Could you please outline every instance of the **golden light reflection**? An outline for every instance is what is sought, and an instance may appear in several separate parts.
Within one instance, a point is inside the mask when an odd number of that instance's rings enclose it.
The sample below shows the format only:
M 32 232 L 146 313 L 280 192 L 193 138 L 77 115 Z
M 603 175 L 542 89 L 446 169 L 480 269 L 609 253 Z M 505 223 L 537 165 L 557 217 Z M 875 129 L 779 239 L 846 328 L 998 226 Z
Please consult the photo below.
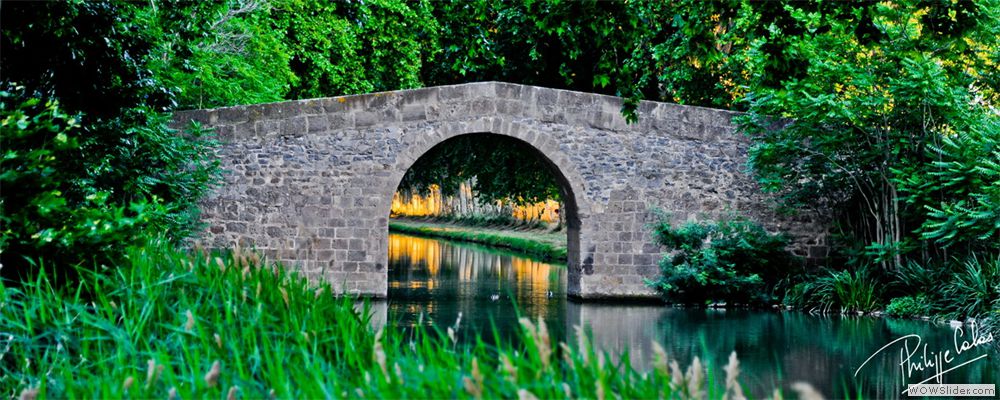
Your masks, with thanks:
M 393 282 L 393 287 L 404 287 L 412 289 L 433 289 L 447 279 L 456 279 L 461 283 L 472 283 L 487 280 L 505 280 L 515 282 L 517 297 L 533 296 L 535 305 L 543 306 L 552 284 L 551 279 L 560 267 L 546 263 L 503 253 L 498 253 L 462 246 L 439 240 L 398 234 L 389 234 L 389 256 L 390 264 L 407 266 L 414 274 L 410 280 Z
M 514 205 L 508 205 L 500 201 L 491 204 L 481 205 L 476 202 L 471 183 L 464 182 L 460 185 L 459 192 L 457 196 L 444 196 L 438 185 L 432 185 L 429 189 L 429 193 L 425 196 L 418 194 L 405 195 L 398 191 L 393 194 L 390 216 L 419 217 L 454 215 L 467 215 L 493 213 L 499 212 L 506 213 L 517 219 L 527 221 L 538 220 L 548 223 L 555 223 L 559 221 L 560 206 L 558 202 L 550 200 L 522 206 Z

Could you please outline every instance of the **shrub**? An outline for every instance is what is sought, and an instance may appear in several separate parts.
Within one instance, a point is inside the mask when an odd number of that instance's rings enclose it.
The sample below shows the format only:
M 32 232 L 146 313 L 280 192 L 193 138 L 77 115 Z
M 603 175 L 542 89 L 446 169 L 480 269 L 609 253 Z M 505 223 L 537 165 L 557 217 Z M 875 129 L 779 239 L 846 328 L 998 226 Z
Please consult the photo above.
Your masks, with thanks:
M 215 164 L 208 161 L 208 147 L 203 143 L 177 135 L 167 128 L 165 116 L 151 115 L 143 118 L 150 125 L 123 127 L 115 140 L 102 137 L 81 122 L 82 116 L 66 114 L 57 101 L 26 96 L 16 89 L 0 91 L 0 122 L 4 152 L 0 164 L 0 185 L 4 188 L 0 197 L 0 259 L 4 276 L 31 274 L 31 260 L 44 257 L 48 265 L 58 268 L 71 264 L 96 262 L 105 263 L 120 255 L 123 248 L 137 239 L 152 234 L 161 234 L 176 241 L 182 239 L 198 227 L 196 201 L 207 189 L 215 174 Z
M 926 295 L 921 294 L 916 296 L 904 296 L 891 299 L 885 310 L 887 314 L 900 317 L 912 317 L 928 315 L 931 311 L 930 302 Z
M 780 234 L 771 234 L 758 224 L 741 217 L 735 217 L 718 222 L 688 223 L 676 229 L 663 218 L 654 228 L 657 241 L 671 252 L 660 262 L 662 276 L 656 282 L 648 282 L 672 303 L 694 304 L 716 301 L 750 305 L 773 303 L 775 299 L 770 290 L 786 275 L 798 272 L 800 265 L 799 260 L 787 251 L 788 238 Z

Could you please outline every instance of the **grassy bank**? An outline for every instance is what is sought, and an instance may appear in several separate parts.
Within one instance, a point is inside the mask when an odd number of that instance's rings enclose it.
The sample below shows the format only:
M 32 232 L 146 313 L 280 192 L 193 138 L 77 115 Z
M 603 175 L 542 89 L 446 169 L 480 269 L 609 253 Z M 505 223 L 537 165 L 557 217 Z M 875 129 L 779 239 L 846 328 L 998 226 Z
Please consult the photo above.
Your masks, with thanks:
M 565 262 L 567 255 L 565 240 L 565 233 L 549 234 L 536 230 L 530 230 L 512 231 L 488 228 L 412 221 L 406 220 L 395 220 L 389 223 L 389 231 L 415 235 L 463 241 L 510 249 L 527 253 L 545 260 Z
M 593 348 L 583 334 L 575 344 L 552 343 L 545 325 L 523 320 L 520 341 L 515 345 L 488 346 L 479 341 L 459 347 L 448 333 L 419 330 L 408 336 L 391 329 L 375 332 L 369 326 L 369 314 L 357 311 L 351 299 L 334 297 L 328 284 L 314 285 L 252 255 L 234 254 L 211 255 L 179 253 L 159 244 L 129 249 L 126 264 L 84 275 L 80 283 L 71 287 L 54 287 L 45 275 L 19 285 L 0 284 L 0 397 L 43 398 L 355 398 L 649 398 L 733 396 L 738 390 L 739 365 L 733 356 L 725 376 L 713 376 L 695 359 L 686 374 L 659 349 L 655 368 L 647 374 L 634 371 L 625 355 L 621 364 L 611 364 L 609 356 Z

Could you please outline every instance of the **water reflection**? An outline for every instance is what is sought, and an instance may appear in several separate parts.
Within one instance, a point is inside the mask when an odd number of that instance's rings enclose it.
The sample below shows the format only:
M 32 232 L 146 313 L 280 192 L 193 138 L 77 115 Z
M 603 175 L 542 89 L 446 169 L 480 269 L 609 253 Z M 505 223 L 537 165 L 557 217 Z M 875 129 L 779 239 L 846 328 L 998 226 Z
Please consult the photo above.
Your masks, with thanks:
M 824 394 L 833 398 L 851 397 L 898 398 L 903 387 L 898 347 L 876 358 L 855 377 L 853 372 L 876 350 L 898 337 L 911 334 L 920 335 L 929 353 L 955 348 L 952 328 L 920 321 L 851 317 L 812 316 L 796 312 L 769 312 L 734 310 L 675 309 L 656 305 L 618 305 L 566 302 L 565 297 L 566 268 L 520 257 L 511 253 L 457 243 L 392 234 L 390 238 L 389 302 L 384 311 L 389 322 L 410 328 L 418 322 L 420 313 L 425 313 L 424 323 L 450 327 L 462 312 L 461 332 L 467 337 L 474 330 L 489 332 L 492 320 L 501 338 L 509 338 L 517 328 L 515 301 L 525 315 L 543 318 L 549 326 L 554 339 L 575 343 L 574 326 L 589 326 L 593 343 L 617 360 L 627 351 L 634 366 L 645 370 L 652 362 L 652 341 L 660 342 L 671 357 L 688 363 L 695 355 L 707 362 L 719 377 L 730 353 L 735 350 L 740 357 L 746 391 L 756 397 L 769 396 L 775 387 L 798 381 L 810 382 Z M 946 374 L 945 383 L 998 383 L 998 354 L 992 351 L 987 358 Z M 979 348 L 966 352 L 952 366 L 987 352 Z M 932 372 L 916 372 L 906 383 L 917 383 Z
M 388 319 L 401 326 L 411 327 L 422 321 L 426 325 L 453 326 L 461 314 L 460 333 L 470 333 L 470 328 L 490 327 L 491 321 L 496 324 L 501 337 L 510 337 L 517 324 L 518 312 L 533 319 L 541 317 L 551 326 L 562 324 L 565 298 L 566 269 L 564 265 L 546 263 L 485 247 L 398 234 L 389 234 L 389 292 Z

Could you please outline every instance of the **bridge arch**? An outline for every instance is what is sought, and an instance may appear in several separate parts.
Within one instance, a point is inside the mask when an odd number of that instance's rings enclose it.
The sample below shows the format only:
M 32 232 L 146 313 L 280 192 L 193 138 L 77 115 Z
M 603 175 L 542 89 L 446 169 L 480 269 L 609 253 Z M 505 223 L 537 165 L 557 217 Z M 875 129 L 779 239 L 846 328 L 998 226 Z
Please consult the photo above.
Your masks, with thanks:
M 418 159 L 435 147 L 462 136 L 498 135 L 513 139 L 525 145 L 533 152 L 529 156 L 537 157 L 548 166 L 548 172 L 556 179 L 565 208 L 560 211 L 565 213 L 567 241 L 568 292 L 572 294 L 578 293 L 581 268 L 580 245 L 581 215 L 585 218 L 589 210 L 589 202 L 576 193 L 583 193 L 585 182 L 576 166 L 569 162 L 569 158 L 552 143 L 538 139 L 545 137 L 527 127 L 500 123 L 497 127 L 507 127 L 506 129 L 484 130 L 479 131 L 452 128 L 447 132 L 421 135 L 403 147 L 393 168 L 389 179 L 391 192 L 396 192 L 406 172 L 416 163 Z M 383 215 L 389 215 L 391 206 L 391 194 L 387 203 L 380 205 L 379 212 Z M 379 250 L 388 255 L 388 240 L 383 240 L 384 248 Z M 379 228 L 388 231 L 388 220 L 384 226 Z

